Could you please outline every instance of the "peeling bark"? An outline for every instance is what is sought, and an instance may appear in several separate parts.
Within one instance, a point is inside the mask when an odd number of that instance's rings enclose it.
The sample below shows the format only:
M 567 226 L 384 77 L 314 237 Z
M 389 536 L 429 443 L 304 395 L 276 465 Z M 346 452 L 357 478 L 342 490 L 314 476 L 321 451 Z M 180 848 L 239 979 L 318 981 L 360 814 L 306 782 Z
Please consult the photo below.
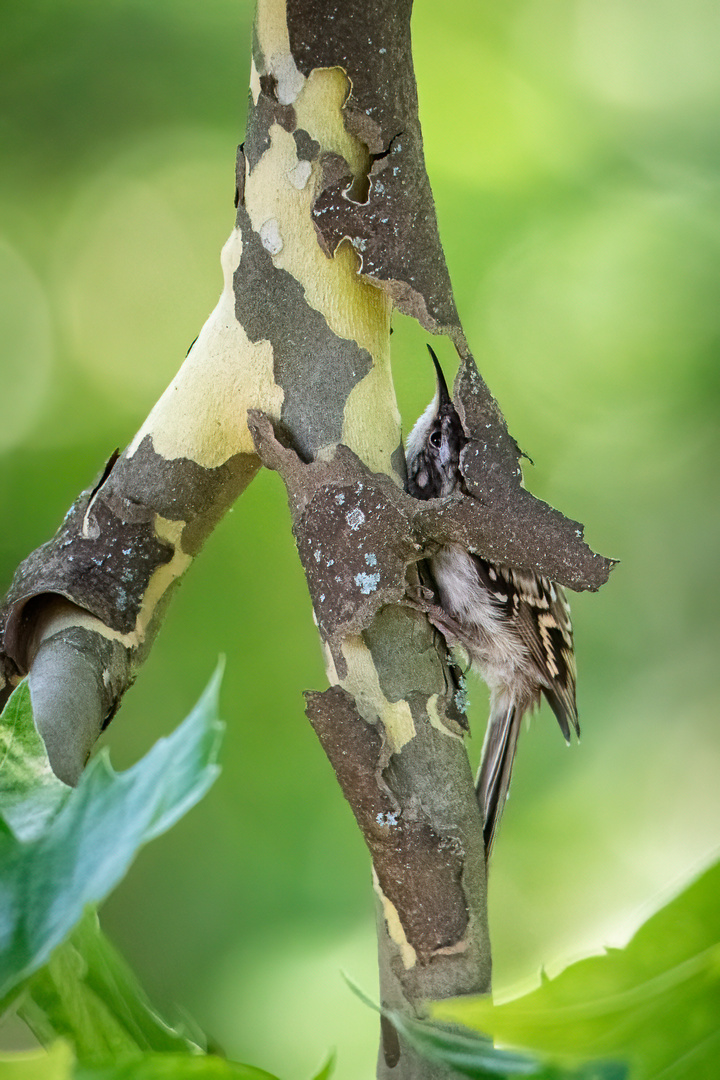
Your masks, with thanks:
M 410 20 L 412 0 L 376 0 L 373 4 L 328 3 L 323 0 L 300 0 L 287 5 L 290 49 L 299 70 L 307 76 L 314 68 L 338 66 L 347 74 L 350 90 L 343 108 L 345 129 L 368 148 L 366 183 L 353 192 L 353 173 L 349 168 L 326 170 L 313 207 L 313 216 L 324 250 L 332 255 L 345 237 L 349 239 L 360 259 L 362 274 L 380 286 L 392 299 L 395 306 L 435 333 L 460 325 L 439 237 L 433 198 L 425 168 L 411 55 Z
M 99 731 L 109 721 L 151 647 L 173 590 L 221 516 L 263 465 L 278 471 L 286 485 L 297 543 L 325 651 L 330 690 L 307 694 L 307 712 L 374 859 L 382 1004 L 422 1016 L 425 999 L 489 990 L 490 966 L 482 825 L 464 744 L 464 705 L 444 642 L 419 609 L 417 563 L 439 545 L 455 541 L 495 561 L 535 571 L 576 589 L 597 589 L 613 565 L 587 548 L 580 527 L 522 489 L 518 448 L 471 357 L 456 311 L 424 163 L 410 48 L 410 0 L 258 0 L 247 136 L 237 155 L 235 228 L 223 251 L 224 293 L 180 370 L 128 448 L 75 503 L 55 537 L 21 563 L 0 615 L 0 699 L 29 670 L 35 713 L 58 774 L 74 783 Z M 394 306 L 452 339 L 462 360 L 454 396 L 468 439 L 463 455 L 464 492 L 448 499 L 417 502 L 403 492 L 404 460 L 389 364 L 390 316 Z M 385 1022 L 378 1074 L 404 1080 L 450 1075 L 418 1058 Z
M 386 475 L 371 473 L 347 447 L 338 446 L 331 460 L 304 463 L 292 448 L 281 444 L 268 417 L 252 410 L 248 418 L 258 454 L 265 466 L 279 472 L 287 488 L 297 546 L 304 567 L 319 627 L 326 640 L 367 629 L 383 605 L 402 602 L 406 592 L 408 567 L 444 544 L 456 542 L 486 558 L 543 574 L 573 588 L 595 590 L 606 581 L 614 562 L 591 551 L 582 539 L 583 527 L 534 497 L 519 485 L 519 477 L 503 471 L 487 445 L 471 441 L 465 451 L 466 462 L 470 449 L 472 467 L 465 472 L 471 494 L 424 501 L 413 500 Z
M 364 723 L 351 696 L 337 685 L 322 693 L 307 693 L 307 713 L 353 810 L 372 856 L 378 891 L 396 914 L 398 927 L 402 927 L 407 964 L 427 965 L 436 954 L 454 951 L 460 956 L 472 947 L 465 935 L 477 899 L 465 896 L 463 885 L 467 852 L 461 836 L 433 822 L 427 794 L 415 788 L 415 804 L 409 808 L 403 778 L 377 727 Z M 437 729 L 434 737 L 429 730 L 428 737 L 437 744 L 438 752 L 432 755 L 436 767 L 434 775 L 423 778 L 428 785 L 439 783 L 442 789 L 449 781 L 441 766 L 440 745 L 448 736 Z M 422 723 L 422 706 L 413 713 L 413 723 Z M 471 969 L 467 980 L 476 986 L 477 974 Z
M 254 455 L 239 453 L 214 470 L 183 458 L 169 460 L 156 453 L 149 434 L 107 467 L 99 483 L 78 497 L 55 536 L 19 565 L 0 614 L 4 687 L 0 681 L 0 701 L 7 696 L 20 677 L 29 672 L 35 720 L 47 746 L 53 769 L 67 783 L 75 784 L 97 737 L 111 720 L 149 650 L 176 584 L 219 519 L 256 473 L 260 463 Z

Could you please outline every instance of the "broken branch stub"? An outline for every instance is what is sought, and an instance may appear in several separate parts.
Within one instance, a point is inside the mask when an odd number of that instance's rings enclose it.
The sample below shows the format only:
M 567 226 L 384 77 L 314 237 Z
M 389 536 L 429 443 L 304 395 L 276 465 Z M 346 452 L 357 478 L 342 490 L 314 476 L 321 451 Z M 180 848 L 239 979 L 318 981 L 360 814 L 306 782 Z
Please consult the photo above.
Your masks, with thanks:
M 188 459 L 167 460 L 155 453 L 150 436 L 146 436 L 138 447 L 116 459 L 96 487 L 84 491 L 74 503 L 54 537 L 31 554 L 19 565 L 4 603 L 1 620 L 4 650 L 22 673 L 28 671 L 35 607 L 31 603 L 46 595 L 60 596 L 97 618 L 113 639 L 122 640 L 130 648 L 140 648 L 144 643 L 147 627 L 166 589 L 193 558 L 220 517 L 257 470 L 259 464 L 250 454 L 239 454 L 216 469 L 205 468 Z M 167 575 L 157 575 L 163 566 L 168 568 Z
M 236 453 L 214 469 L 184 457 L 166 458 L 156 452 L 149 434 L 119 456 L 113 455 L 95 486 L 81 493 L 53 538 L 28 556 L 18 568 L 0 612 L 0 707 L 23 676 L 29 673 L 35 722 L 44 738 L 53 769 L 66 783 L 75 783 L 102 728 L 109 722 L 150 648 L 175 585 L 221 516 L 259 469 L 259 460 L 251 453 Z

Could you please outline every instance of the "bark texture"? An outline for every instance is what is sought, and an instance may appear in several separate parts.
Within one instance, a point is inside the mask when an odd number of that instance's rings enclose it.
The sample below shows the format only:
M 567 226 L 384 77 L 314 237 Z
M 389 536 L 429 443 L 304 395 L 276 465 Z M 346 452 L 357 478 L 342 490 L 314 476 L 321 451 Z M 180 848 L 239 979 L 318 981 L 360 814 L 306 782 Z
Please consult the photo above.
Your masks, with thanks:
M 257 453 L 265 465 L 278 471 L 286 484 L 298 546 L 326 653 L 330 690 L 307 695 L 307 711 L 371 852 L 377 897 L 382 1004 L 422 1016 L 424 998 L 486 991 L 491 983 L 482 828 L 463 740 L 462 699 L 442 641 L 404 601 L 408 582 L 417 581 L 414 564 L 439 544 L 456 539 L 485 556 L 544 573 L 575 588 L 598 588 L 612 566 L 584 545 L 581 527 L 529 495 L 521 486 L 518 448 L 471 358 L 454 304 L 424 164 L 410 51 L 410 2 L 340 3 L 288 0 L 284 24 L 276 5 L 260 3 L 255 40 L 251 114 L 244 151 L 245 169 L 238 183 L 239 225 L 246 213 L 270 260 L 255 246 L 257 287 L 240 302 L 262 308 L 264 296 L 276 295 L 278 269 L 300 280 L 304 302 L 324 315 L 327 328 L 301 309 L 300 295 L 291 288 L 293 349 L 283 353 L 283 402 L 279 417 L 254 411 L 249 419 Z M 375 304 L 412 314 L 429 330 L 450 335 L 462 360 L 454 395 L 469 438 L 463 462 L 470 497 L 416 503 L 401 490 L 395 405 L 389 380 L 371 384 L 386 369 L 387 340 L 368 347 L 372 369 L 362 349 L 353 354 L 348 337 L 362 347 L 372 326 L 382 326 Z M 351 325 L 313 282 L 313 274 L 292 249 L 310 220 L 319 252 L 334 264 L 348 261 L 361 274 L 343 282 L 345 304 L 361 316 Z M 419 1059 L 386 1022 L 378 1067 L 380 1076 L 428 1078 L 449 1073 Z M 293 183 L 307 176 L 310 195 L 292 232 L 288 228 Z M 340 125 L 327 116 L 335 94 Z M 267 312 L 252 320 L 267 335 Z
M 405 597 L 418 582 L 416 563 L 440 544 L 456 540 L 487 558 L 537 571 L 574 588 L 597 589 L 613 565 L 583 544 L 582 527 L 531 496 L 521 485 L 519 450 L 472 360 L 456 311 L 424 164 L 410 47 L 411 0 L 258 0 L 247 137 L 237 157 L 237 223 L 223 251 L 224 293 L 175 379 L 130 445 L 77 500 L 55 537 L 21 564 L 0 615 L 0 696 L 29 671 L 36 715 L 58 773 L 72 783 L 150 648 L 174 587 L 223 513 L 263 465 L 277 470 L 286 484 L 294 529 L 325 651 L 330 689 L 307 694 L 307 712 L 372 854 L 377 899 L 382 1004 L 421 1016 L 425 999 L 489 990 L 490 966 L 482 825 L 463 739 L 466 726 L 462 693 L 442 639 Z M 454 397 L 468 437 L 463 463 L 468 495 L 420 503 L 405 495 L 400 425 L 389 365 L 390 320 L 393 306 L 452 339 L 462 360 Z M 450 1075 L 418 1058 L 385 1021 L 377 1075 L 405 1080 Z
M 371 851 L 379 908 L 383 1003 L 421 1013 L 423 999 L 488 989 L 490 973 L 482 828 L 463 740 L 464 720 L 455 700 L 456 685 L 442 641 L 419 613 L 398 605 L 422 548 L 408 526 L 409 499 L 401 489 L 400 425 L 388 367 L 389 317 L 395 303 L 437 328 L 457 319 L 424 168 L 409 47 L 409 3 L 323 4 L 291 1 L 279 30 L 276 6 L 260 4 L 253 55 L 252 105 L 244 151 L 245 171 L 238 184 L 238 224 L 246 231 L 248 220 L 261 242 L 252 241 L 253 289 L 237 302 L 282 360 L 283 400 L 279 415 L 253 411 L 249 423 L 261 461 L 278 471 L 286 483 L 295 532 L 325 650 L 330 690 L 308 694 L 307 712 Z M 387 1030 L 379 1069 L 407 1077 L 411 1055 Z M 396 237 L 413 225 L 423 245 L 410 249 Z M 435 1075 L 432 1068 L 415 1060 L 412 1076 Z M 275 343 L 274 326 L 291 348 Z M 334 291 L 317 286 L 331 278 Z

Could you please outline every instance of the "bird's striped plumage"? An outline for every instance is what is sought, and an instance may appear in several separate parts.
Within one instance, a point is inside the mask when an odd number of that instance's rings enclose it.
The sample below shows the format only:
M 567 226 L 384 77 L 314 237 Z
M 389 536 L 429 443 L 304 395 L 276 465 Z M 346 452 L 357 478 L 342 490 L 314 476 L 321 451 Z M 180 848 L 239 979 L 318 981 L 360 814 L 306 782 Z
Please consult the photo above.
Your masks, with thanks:
M 476 787 L 485 823 L 486 852 L 489 856 L 507 796 L 522 718 L 537 705 L 544 695 L 554 712 L 564 736 L 569 742 L 571 729 L 579 733 L 575 694 L 576 672 L 569 606 L 562 587 L 533 572 L 496 564 L 464 549 L 460 544 L 443 546 L 427 560 L 438 600 L 427 613 L 442 632 L 449 644 L 460 645 L 491 690 L 491 710 Z M 439 382 L 435 398 L 407 439 L 408 493 L 422 499 L 445 497 L 462 485 L 459 454 L 466 438 L 437 360 L 431 349 Z

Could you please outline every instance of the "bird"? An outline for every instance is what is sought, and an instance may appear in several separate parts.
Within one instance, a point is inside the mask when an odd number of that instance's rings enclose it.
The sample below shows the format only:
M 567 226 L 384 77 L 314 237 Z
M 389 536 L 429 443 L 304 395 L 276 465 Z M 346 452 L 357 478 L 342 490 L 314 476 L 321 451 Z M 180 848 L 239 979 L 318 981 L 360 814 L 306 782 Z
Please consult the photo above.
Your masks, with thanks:
M 490 690 L 490 712 L 476 784 L 477 799 L 483 816 L 486 860 L 490 858 L 509 791 L 518 740 L 524 716 L 534 711 L 543 695 L 553 711 L 567 743 L 571 741 L 570 731 L 580 734 L 576 698 L 576 666 L 570 609 L 562 586 L 533 571 L 495 563 L 452 542 L 432 551 L 426 563 L 433 586 L 434 602 L 426 606 L 428 617 L 451 646 L 461 646 L 469 659 L 470 669 L 480 675 Z M 437 379 L 436 394 L 406 439 L 407 493 L 420 500 L 444 498 L 464 489 L 460 454 L 468 439 L 452 400 L 437 356 L 428 344 Z

